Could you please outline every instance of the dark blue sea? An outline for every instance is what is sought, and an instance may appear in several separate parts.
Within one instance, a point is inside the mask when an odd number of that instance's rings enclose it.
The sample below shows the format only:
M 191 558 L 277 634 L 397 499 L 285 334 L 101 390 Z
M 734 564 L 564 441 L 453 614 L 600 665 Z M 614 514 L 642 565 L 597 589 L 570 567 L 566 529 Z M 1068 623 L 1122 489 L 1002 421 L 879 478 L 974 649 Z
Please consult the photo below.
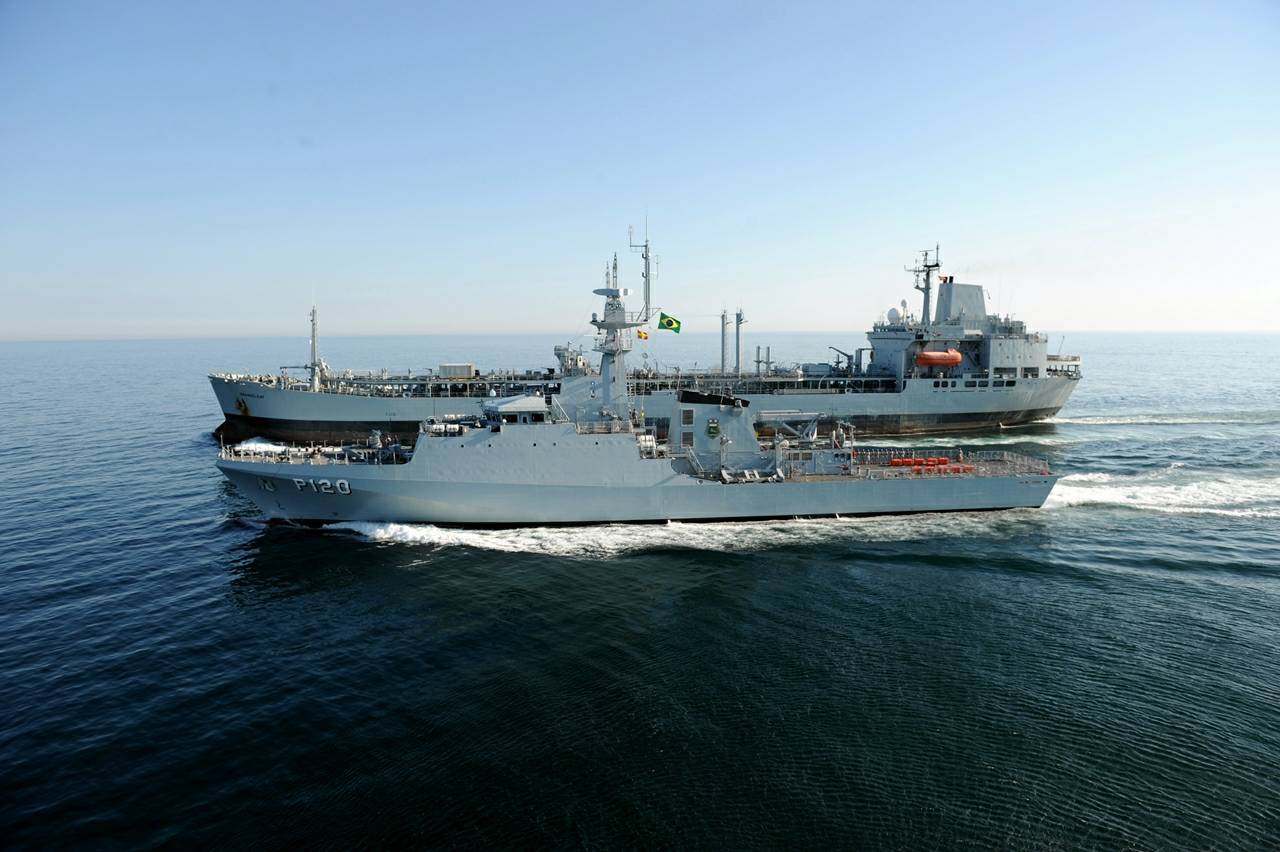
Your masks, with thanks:
M 1066 475 L 1043 510 L 870 519 L 470 532 L 391 524 L 320 531 L 267 526 L 214 468 L 219 413 L 204 374 L 221 369 L 267 371 L 305 358 L 305 339 L 0 344 L 0 834 L 6 847 L 605 847 L 957 849 L 1274 849 L 1280 846 L 1280 379 L 1280 336 L 1068 333 L 1063 351 L 1083 354 L 1085 377 L 1068 407 L 1049 424 L 924 443 L 1009 448 L 1044 455 Z M 552 338 L 326 339 L 325 355 L 335 366 L 413 368 L 466 359 L 491 367 L 550 366 Z M 773 335 L 774 357 L 814 361 L 859 343 L 824 335 Z M 717 340 L 690 335 L 662 340 L 664 364 L 713 362 Z

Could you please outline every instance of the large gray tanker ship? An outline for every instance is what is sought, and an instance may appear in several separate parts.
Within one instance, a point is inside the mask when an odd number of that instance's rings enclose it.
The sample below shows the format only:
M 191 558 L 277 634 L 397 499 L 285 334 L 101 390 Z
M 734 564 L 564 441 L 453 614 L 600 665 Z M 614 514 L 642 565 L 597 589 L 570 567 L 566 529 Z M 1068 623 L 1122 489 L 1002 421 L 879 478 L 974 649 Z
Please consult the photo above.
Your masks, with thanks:
M 401 446 L 375 434 L 358 446 L 296 447 L 250 444 L 222 448 L 217 467 L 271 519 L 299 522 L 385 521 L 494 526 L 746 519 L 1001 509 L 1042 506 L 1057 479 L 1044 461 L 1008 453 L 920 454 L 871 449 L 853 444 L 851 424 L 838 420 L 828 436 L 818 437 L 814 419 L 795 413 L 753 413 L 750 400 L 682 388 L 666 396 L 668 432 L 661 438 L 636 406 L 625 364 L 633 330 L 647 322 L 649 311 L 627 313 L 620 288 L 606 287 L 594 291 L 606 299 L 603 315 L 593 315 L 602 366 L 592 386 L 565 387 L 566 394 L 485 398 L 479 414 L 424 420 L 412 447 Z M 776 425 L 771 438 L 762 444 L 755 427 L 758 421 Z
M 987 313 L 983 288 L 938 275 L 938 253 L 925 251 L 913 270 L 924 305 L 920 315 L 893 308 L 866 334 L 869 345 L 848 353 L 837 348 L 834 363 L 810 363 L 781 367 L 757 356 L 754 371 L 743 371 L 740 335 L 731 364 L 727 315 L 722 325 L 722 369 L 665 373 L 645 369 L 628 372 L 624 379 L 638 406 L 663 431 L 673 394 L 683 388 L 748 400 L 758 420 L 780 410 L 817 413 L 826 428 L 837 420 L 850 424 L 860 435 L 924 433 L 1020 425 L 1053 416 L 1066 402 L 1080 377 L 1080 357 L 1049 354 L 1047 335 L 1027 331 L 1023 322 Z M 564 344 L 555 347 L 557 366 L 541 371 L 479 371 L 471 364 L 451 364 L 409 373 L 334 371 L 319 357 L 316 312 L 312 309 L 311 357 L 305 378 L 288 374 L 286 367 L 276 375 L 214 374 L 209 377 L 225 417 L 218 433 L 233 442 L 254 436 L 287 441 L 343 441 L 366 435 L 371 428 L 413 439 L 420 421 L 434 417 L 480 415 L 486 400 L 527 393 L 578 398 L 600 393 L 601 376 L 580 350 Z M 641 245 L 646 312 L 649 303 L 650 253 L 648 240 Z M 605 286 L 617 289 L 617 258 Z

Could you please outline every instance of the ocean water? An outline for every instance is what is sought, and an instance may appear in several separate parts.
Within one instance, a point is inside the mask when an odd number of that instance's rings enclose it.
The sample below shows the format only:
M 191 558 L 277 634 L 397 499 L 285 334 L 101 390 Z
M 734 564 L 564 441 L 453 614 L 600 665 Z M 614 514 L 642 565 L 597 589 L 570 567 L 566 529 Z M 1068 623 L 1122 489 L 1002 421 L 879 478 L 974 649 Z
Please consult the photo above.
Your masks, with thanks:
M 1268 365 L 1280 362 L 1280 336 L 1067 334 L 1064 349 L 1085 355 L 1085 380 L 1054 422 L 995 433 L 928 439 L 928 445 L 1003 446 L 1047 456 L 1066 475 L 1043 510 L 846 520 L 471 532 L 397 524 L 354 524 L 324 532 L 267 526 L 213 467 L 218 410 L 203 375 L 214 369 L 266 370 L 304 358 L 304 339 L 0 344 L 0 836 L 8 847 L 315 846 L 795 847 L 1017 849 L 1273 849 L 1280 846 L 1280 385 Z M 336 366 L 401 368 L 472 359 L 484 366 L 549 366 L 552 339 L 527 338 L 327 339 L 325 354 Z M 656 340 L 652 359 L 689 365 L 717 360 L 714 337 Z M 778 335 L 767 341 L 782 360 L 824 360 L 829 335 Z

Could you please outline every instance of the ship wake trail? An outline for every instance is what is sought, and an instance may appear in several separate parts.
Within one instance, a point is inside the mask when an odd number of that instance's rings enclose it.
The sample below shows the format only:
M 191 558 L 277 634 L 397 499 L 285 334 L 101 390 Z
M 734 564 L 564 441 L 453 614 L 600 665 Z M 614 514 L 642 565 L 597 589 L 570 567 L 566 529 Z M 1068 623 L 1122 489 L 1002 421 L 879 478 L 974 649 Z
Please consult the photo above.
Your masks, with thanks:
M 351 522 L 330 525 L 327 530 L 355 533 L 374 542 L 441 548 L 462 548 L 586 559 L 604 559 L 663 550 L 684 550 L 729 553 L 751 553 L 793 548 L 853 546 L 885 542 L 926 541 L 935 539 L 940 516 L 928 514 L 905 516 L 805 519 L 758 522 L 619 524 L 582 527 L 539 527 L 493 530 L 466 530 L 423 524 Z M 984 512 L 947 514 L 945 523 L 957 534 L 978 535 L 991 532 L 999 524 L 1009 535 L 1020 523 L 1033 522 L 1037 510 L 1008 510 L 999 516 Z
M 1146 414 L 1081 416 L 1075 417 L 1053 417 L 1043 422 L 1047 424 L 1094 426 L 1173 426 L 1196 425 L 1248 425 L 1255 426 L 1280 425 L 1280 411 L 1253 411 L 1249 412 L 1211 412 L 1184 415 L 1152 413 Z
M 1126 475 L 1096 472 L 1070 475 L 1061 479 L 1046 502 L 1045 509 L 1054 509 L 1081 506 L 1117 506 L 1139 511 L 1169 514 L 1203 514 L 1239 518 L 1280 518 L 1280 471 L 1264 470 L 1208 475 L 1176 463 L 1163 469 L 1135 475 Z
M 249 453 L 273 454 L 289 452 L 291 445 L 273 441 L 259 437 L 254 437 L 234 445 L 237 450 Z

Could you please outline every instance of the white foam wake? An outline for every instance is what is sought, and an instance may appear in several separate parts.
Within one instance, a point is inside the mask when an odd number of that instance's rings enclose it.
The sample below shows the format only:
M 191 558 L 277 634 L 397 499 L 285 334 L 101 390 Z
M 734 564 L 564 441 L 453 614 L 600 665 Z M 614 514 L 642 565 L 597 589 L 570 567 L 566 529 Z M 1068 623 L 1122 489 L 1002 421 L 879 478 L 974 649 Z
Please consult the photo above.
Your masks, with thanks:
M 940 535 L 962 537 L 998 534 L 1004 538 L 1017 533 L 1019 526 L 1044 520 L 1056 510 L 1092 506 L 1119 506 L 1142 511 L 1265 519 L 1280 518 L 1280 471 L 1208 474 L 1175 462 L 1164 468 L 1131 475 L 1093 472 L 1068 475 L 1059 481 L 1042 509 L 947 514 L 707 523 L 625 524 L 578 527 L 536 527 L 494 530 L 453 529 L 424 524 L 353 522 L 332 525 L 329 529 L 351 532 L 376 542 L 443 548 L 459 547 L 493 551 L 531 553 L 586 559 L 603 559 L 644 551 L 671 549 L 740 553 L 789 548 L 935 539 Z
M 580 527 L 543 527 L 491 530 L 450 529 L 424 524 L 354 522 L 331 525 L 330 529 L 347 530 L 377 542 L 444 547 L 463 547 L 506 552 L 526 552 L 578 558 L 610 558 L 631 553 L 662 549 L 679 549 L 736 553 L 805 546 L 931 539 L 939 535 L 940 524 L 945 524 L 946 535 L 978 535 L 990 530 L 993 524 L 1031 516 L 1034 510 L 1017 510 L 999 515 L 989 513 L 810 519 L 746 522 L 641 524 L 620 524 Z
M 1189 471 L 1179 463 L 1166 468 L 1137 475 L 1122 475 L 1103 473 L 1072 474 L 1059 481 L 1045 504 L 1046 508 L 1098 505 L 1122 506 L 1138 510 L 1172 514 L 1205 514 L 1245 518 L 1280 518 L 1280 477 L 1268 472 L 1236 473 Z
M 1263 425 L 1280 422 L 1280 412 L 1272 411 L 1258 411 L 1254 412 L 1212 412 L 1193 414 L 1165 414 L 1155 413 L 1124 415 L 1106 415 L 1063 417 L 1053 417 L 1041 422 L 1056 425 L 1085 425 L 1089 426 L 1132 425 L 1172 426 L 1181 425 L 1223 425 L 1240 424 Z
M 234 445 L 234 449 L 242 453 L 259 454 L 277 454 L 300 449 L 299 445 L 293 445 L 276 442 L 260 437 L 254 437 Z M 343 447 L 326 445 L 316 445 L 314 449 L 324 452 L 336 452 L 341 451 Z
M 860 443 L 868 447 L 900 447 L 904 448 L 919 447 L 950 448 L 984 446 L 1007 446 L 1017 444 L 1032 444 L 1044 446 L 1065 446 L 1079 443 L 1081 438 L 1062 434 L 1056 434 L 1029 430 L 1022 426 L 997 432 L 932 435 L 876 436 L 860 439 Z M 1044 423 L 1028 424 L 1028 426 L 1040 426 L 1054 421 L 1044 421 Z
M 288 445 L 271 441 L 260 437 L 254 437 L 241 442 L 233 447 L 238 451 L 244 453 L 253 453 L 272 454 L 285 452 L 289 449 Z

